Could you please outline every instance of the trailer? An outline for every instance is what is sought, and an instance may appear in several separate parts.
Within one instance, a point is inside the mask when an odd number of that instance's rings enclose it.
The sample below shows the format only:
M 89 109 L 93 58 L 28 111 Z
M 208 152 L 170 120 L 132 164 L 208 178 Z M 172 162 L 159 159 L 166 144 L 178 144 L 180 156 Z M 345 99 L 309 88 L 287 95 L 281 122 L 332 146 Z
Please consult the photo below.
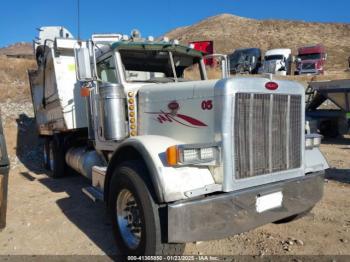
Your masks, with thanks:
M 203 53 L 175 40 L 163 39 L 155 42 L 152 37 L 142 38 L 135 31 L 131 36 L 120 34 L 94 35 L 87 41 L 74 40 L 69 34 L 62 34 L 46 40 L 44 46 L 38 45 L 35 50 L 42 50 L 37 69 L 29 73 L 34 108 L 39 134 L 45 139 L 44 160 L 51 177 L 64 177 L 73 169 L 91 181 L 91 186 L 82 189 L 92 200 L 105 202 L 110 214 L 113 231 L 119 251 L 127 255 L 181 254 L 187 242 L 225 238 L 271 222 L 294 220 L 310 210 L 322 197 L 324 170 L 329 166 L 319 150 L 320 138 L 317 134 L 305 135 L 305 97 L 304 88 L 296 82 L 263 78 L 229 78 L 229 66 L 225 55 L 213 55 L 221 61 L 222 79 L 208 80 Z M 198 73 L 200 80 L 193 81 L 189 76 Z M 45 28 L 40 31 L 39 36 L 51 28 Z
M 210 55 L 214 54 L 214 42 L 210 40 L 206 41 L 197 41 L 189 42 L 190 45 L 194 45 L 193 46 L 194 49 L 202 52 L 206 55 Z M 212 66 L 214 66 L 215 65 L 214 60 L 213 58 L 207 58 L 209 59 L 204 59 L 204 61 L 205 65 Z
M 308 87 L 306 90 L 307 99 L 306 108 L 306 118 L 310 123 L 310 127 L 313 132 L 319 132 L 326 137 L 338 137 L 336 136 L 347 134 L 349 130 L 350 98 L 350 80 L 345 79 L 343 80 L 319 81 L 310 82 Z

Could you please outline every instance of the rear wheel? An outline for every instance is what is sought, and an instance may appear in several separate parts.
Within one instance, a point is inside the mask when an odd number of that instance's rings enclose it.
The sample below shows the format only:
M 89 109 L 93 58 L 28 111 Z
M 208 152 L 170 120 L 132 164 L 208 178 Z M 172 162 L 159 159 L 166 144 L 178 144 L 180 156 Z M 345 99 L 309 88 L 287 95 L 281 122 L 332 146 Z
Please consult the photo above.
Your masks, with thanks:
M 168 255 L 182 254 L 184 250 L 185 244 L 168 244 L 162 243 L 161 234 L 161 230 L 158 205 L 155 202 L 150 191 L 150 185 L 141 176 L 147 171 L 142 162 L 136 161 L 129 161 L 121 164 L 116 170 L 111 180 L 109 198 L 109 209 L 112 221 L 113 232 L 119 249 L 123 255 L 155 255 L 170 254 Z
M 60 136 L 56 135 L 52 136 L 54 137 L 46 138 L 44 146 L 44 164 L 45 168 L 49 171 L 49 176 L 56 178 L 62 177 L 65 175 L 66 167 L 67 166 L 65 160 L 65 151 L 64 147 L 63 140 Z

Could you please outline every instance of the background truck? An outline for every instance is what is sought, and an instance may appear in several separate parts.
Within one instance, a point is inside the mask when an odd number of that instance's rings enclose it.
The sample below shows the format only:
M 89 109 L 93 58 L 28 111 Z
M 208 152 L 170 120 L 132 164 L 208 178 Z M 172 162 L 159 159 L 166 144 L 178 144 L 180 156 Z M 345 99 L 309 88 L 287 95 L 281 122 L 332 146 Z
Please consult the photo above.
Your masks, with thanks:
M 233 53 L 229 55 L 230 73 L 233 74 L 246 73 L 253 74 L 257 74 L 261 65 L 261 50 L 258 48 L 238 48 L 240 49 L 236 49 Z
M 214 42 L 209 40 L 210 41 L 194 41 L 189 43 L 190 45 L 192 44 L 194 49 L 202 52 L 206 55 L 210 55 L 214 54 Z M 208 59 L 204 59 L 204 61 L 205 65 L 212 66 L 214 66 L 214 59 L 212 58 L 206 58 Z
M 296 75 L 307 74 L 324 74 L 325 69 L 324 69 L 327 56 L 326 51 L 324 46 L 320 44 L 316 45 L 308 46 L 298 48 L 298 52 L 296 60 L 296 69 L 295 73 Z
M 326 137 L 335 137 L 349 133 L 350 105 L 350 79 L 342 79 L 344 80 L 316 81 L 310 82 L 308 87 L 306 90 L 307 99 L 306 108 L 306 119 L 310 122 L 310 127 L 313 132 L 319 132 Z
M 76 41 L 66 34 L 43 40 L 42 33 L 56 29 L 48 27 L 40 29 L 39 39 L 45 43 L 35 48 L 44 51 L 37 70 L 29 72 L 34 109 L 40 135 L 45 138 L 44 152 L 46 165 L 53 177 L 63 177 L 72 169 L 91 180 L 91 186 L 82 190 L 93 199 L 105 201 L 110 214 L 114 234 L 119 250 L 124 254 L 159 254 L 182 253 L 186 242 L 224 238 L 272 222 L 290 221 L 307 212 L 319 201 L 323 193 L 323 174 L 327 164 L 319 149 L 320 139 L 319 135 L 306 135 L 304 122 L 305 100 L 304 88 L 297 83 L 289 81 L 276 81 L 266 78 L 229 78 L 226 57 L 222 55 L 221 63 L 224 70 L 222 79 L 208 80 L 202 53 L 188 46 L 179 45 L 177 41 L 155 41 L 151 38 L 142 38 L 134 34 L 130 36 L 118 34 L 94 35 L 87 41 Z M 187 76 L 195 74 L 201 76 L 199 81 L 190 81 Z
M 292 56 L 291 58 L 291 49 L 283 48 L 279 48 L 281 49 L 273 49 L 266 51 L 262 68 L 262 73 L 268 73 L 280 75 L 285 75 L 290 74 Z
M 3 131 L 1 116 L 0 117 L 0 232 L 6 225 L 6 221 L 7 203 L 8 181 L 9 168 L 10 166 L 7 152 L 6 147 L 5 137 Z

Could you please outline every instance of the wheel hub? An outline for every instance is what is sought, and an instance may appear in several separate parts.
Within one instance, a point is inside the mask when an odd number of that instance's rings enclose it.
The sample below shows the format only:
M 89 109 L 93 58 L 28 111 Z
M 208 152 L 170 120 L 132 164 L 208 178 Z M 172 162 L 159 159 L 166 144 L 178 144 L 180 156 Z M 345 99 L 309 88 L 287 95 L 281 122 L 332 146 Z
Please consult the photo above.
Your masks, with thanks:
M 117 221 L 121 235 L 124 241 L 128 246 L 128 247 L 132 249 L 136 249 L 140 242 L 141 238 L 142 226 L 142 222 L 140 216 L 140 210 L 135 199 L 133 194 L 127 189 L 122 189 L 124 190 L 120 191 L 117 197 L 116 209 Z

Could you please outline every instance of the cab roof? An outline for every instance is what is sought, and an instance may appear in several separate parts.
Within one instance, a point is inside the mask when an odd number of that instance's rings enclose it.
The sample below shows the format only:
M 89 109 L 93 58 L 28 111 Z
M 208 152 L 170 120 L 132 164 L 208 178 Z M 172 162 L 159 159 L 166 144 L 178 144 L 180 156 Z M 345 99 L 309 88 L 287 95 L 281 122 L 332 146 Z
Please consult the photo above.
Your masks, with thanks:
M 182 45 L 178 45 L 167 42 L 143 42 L 123 41 L 114 42 L 111 46 L 112 49 L 123 50 L 139 50 L 160 51 L 170 51 L 179 54 L 184 54 L 189 55 L 195 57 L 203 57 L 203 53 L 200 51 L 194 49 L 187 46 Z

